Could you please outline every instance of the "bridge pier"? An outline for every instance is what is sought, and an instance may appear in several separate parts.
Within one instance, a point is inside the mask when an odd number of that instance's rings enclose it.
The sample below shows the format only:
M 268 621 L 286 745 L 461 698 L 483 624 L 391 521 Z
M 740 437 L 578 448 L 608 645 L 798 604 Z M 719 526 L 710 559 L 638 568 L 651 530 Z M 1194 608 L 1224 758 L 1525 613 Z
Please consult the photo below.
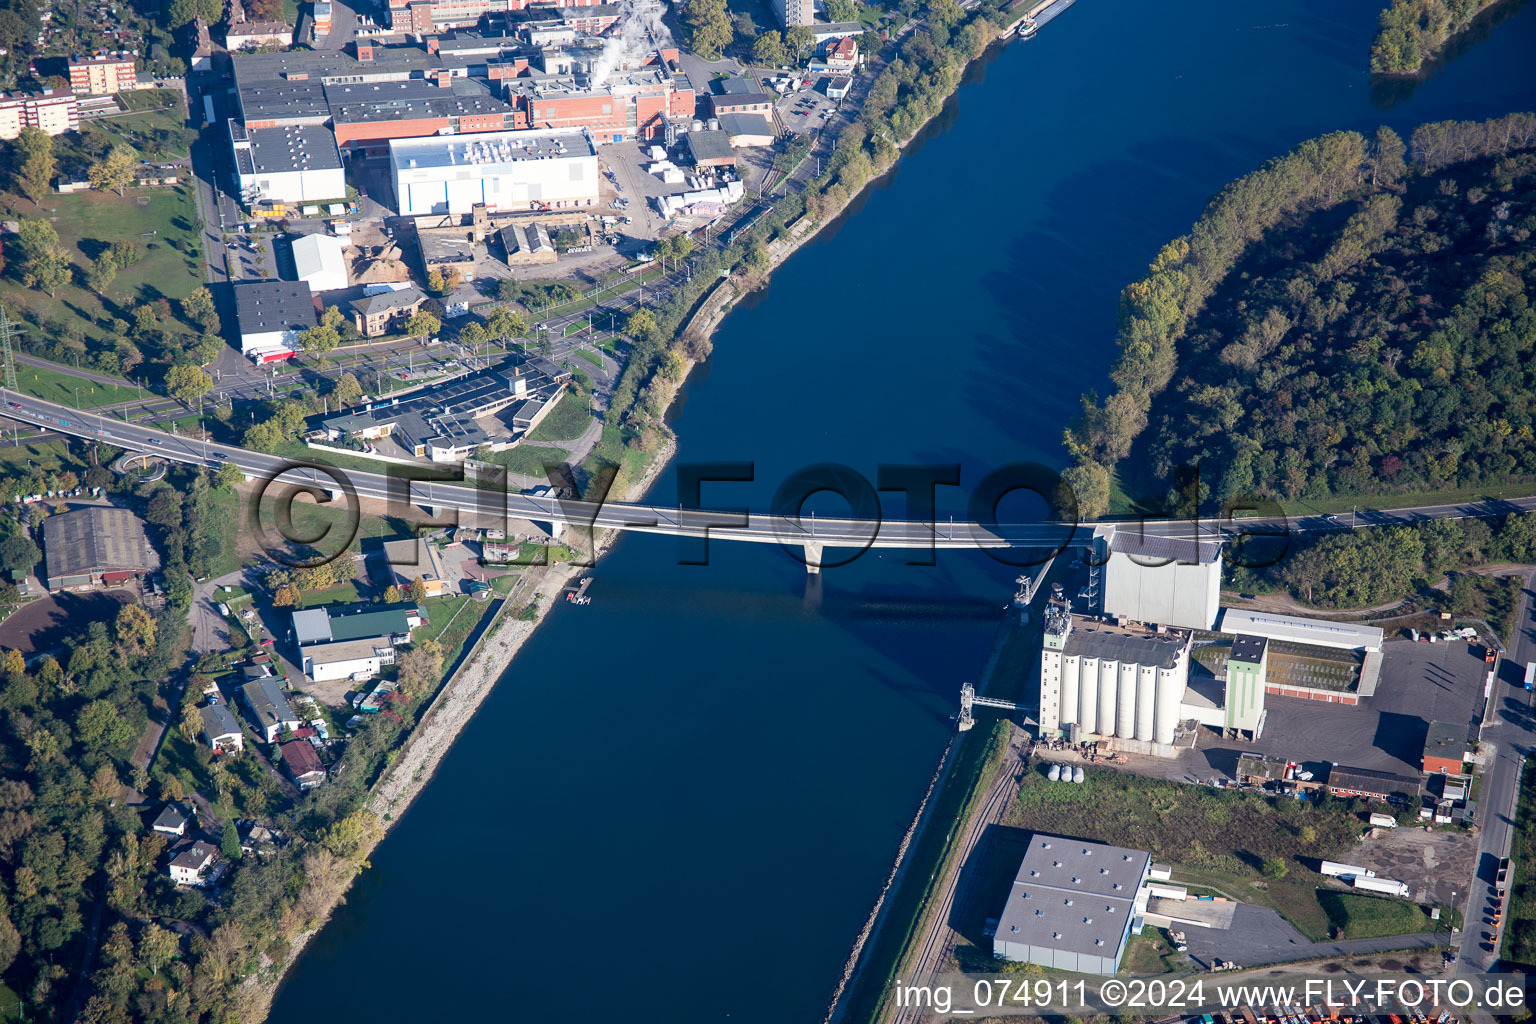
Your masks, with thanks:
M 804 547 L 804 561 L 809 574 L 819 574 L 821 569 L 822 553 L 822 545 L 807 543 Z

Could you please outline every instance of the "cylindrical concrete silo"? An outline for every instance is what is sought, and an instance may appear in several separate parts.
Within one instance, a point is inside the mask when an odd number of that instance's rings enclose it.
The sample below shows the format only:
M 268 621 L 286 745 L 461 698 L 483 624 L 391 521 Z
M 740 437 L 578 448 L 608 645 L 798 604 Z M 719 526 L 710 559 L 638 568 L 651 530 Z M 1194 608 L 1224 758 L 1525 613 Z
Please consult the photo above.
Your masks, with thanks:
M 1048 772 L 1048 779 L 1054 782 L 1060 779 L 1062 769 L 1060 765 L 1056 764 L 1052 764 Z
M 1134 736 L 1137 695 L 1138 690 L 1137 681 L 1138 666 L 1133 662 L 1122 662 L 1119 667 L 1118 692 L 1118 702 L 1115 735 L 1120 738 L 1128 739 Z
M 1154 710 L 1157 681 L 1157 669 L 1152 666 L 1137 666 L 1137 688 L 1136 719 L 1134 738 L 1141 741 L 1152 741 L 1154 737 Z
M 1078 656 L 1063 654 L 1062 658 L 1060 698 L 1060 723 L 1065 726 L 1079 721 L 1078 705 L 1079 695 L 1079 676 L 1082 659 Z
M 1119 665 L 1118 661 L 1109 659 L 1100 659 L 1098 698 L 1098 734 L 1106 736 L 1113 735 L 1115 728 L 1115 718 L 1117 713 Z
M 1174 739 L 1174 731 L 1179 715 L 1179 707 L 1184 694 L 1183 676 L 1175 669 L 1166 669 L 1158 668 L 1157 673 L 1156 704 L 1154 730 L 1156 743 L 1171 744 Z
M 1076 766 L 1073 770 L 1072 780 L 1074 783 L 1081 784 L 1085 781 L 1085 772 L 1083 766 Z
M 1079 676 L 1079 696 L 1077 721 L 1084 733 L 1093 733 L 1097 731 L 1098 715 L 1098 662 L 1096 658 L 1082 657 Z

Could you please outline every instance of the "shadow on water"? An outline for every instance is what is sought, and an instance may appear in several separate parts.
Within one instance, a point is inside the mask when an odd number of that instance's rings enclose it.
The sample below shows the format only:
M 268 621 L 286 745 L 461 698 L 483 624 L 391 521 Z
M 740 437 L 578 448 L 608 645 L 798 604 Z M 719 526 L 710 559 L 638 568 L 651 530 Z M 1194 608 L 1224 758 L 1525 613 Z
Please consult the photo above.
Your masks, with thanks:
M 1449 40 L 1437 58 L 1425 64 L 1417 74 L 1400 76 L 1374 75 L 1371 80 L 1370 93 L 1372 105 L 1379 109 L 1389 109 L 1409 100 L 1420 85 L 1436 76 L 1452 63 L 1487 41 L 1496 28 L 1519 12 L 1530 0 L 1503 0 L 1478 15 L 1469 27 Z

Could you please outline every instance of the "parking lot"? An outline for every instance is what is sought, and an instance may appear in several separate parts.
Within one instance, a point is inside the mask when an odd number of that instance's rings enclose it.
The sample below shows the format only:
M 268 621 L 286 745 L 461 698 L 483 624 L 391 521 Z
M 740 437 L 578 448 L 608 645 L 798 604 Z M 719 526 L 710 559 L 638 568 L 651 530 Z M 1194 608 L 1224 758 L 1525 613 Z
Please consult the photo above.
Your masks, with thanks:
M 1302 699 L 1271 696 L 1266 697 L 1267 719 L 1263 737 L 1256 741 L 1227 741 L 1205 730 L 1196 748 L 1178 758 L 1178 769 L 1200 779 L 1217 774 L 1233 778 L 1238 753 L 1253 751 L 1321 767 L 1332 763 L 1409 775 L 1420 773 L 1423 744 L 1430 721 L 1464 723 L 1471 729 L 1481 718 L 1485 668 L 1480 645 L 1457 642 L 1431 644 L 1391 639 L 1385 643 L 1381 675 L 1376 694 L 1354 707 Z
M 825 125 L 837 108 L 837 104 L 815 89 L 815 79 L 795 91 L 788 92 L 778 104 L 776 110 L 780 120 L 786 130 L 796 134 L 818 130 Z
M 1459 903 L 1464 901 L 1478 851 L 1478 839 L 1467 831 L 1400 827 L 1395 829 L 1380 830 L 1349 854 L 1348 862 L 1375 871 L 1380 877 L 1400 880 L 1408 884 L 1418 902 L 1450 904 L 1454 892 Z

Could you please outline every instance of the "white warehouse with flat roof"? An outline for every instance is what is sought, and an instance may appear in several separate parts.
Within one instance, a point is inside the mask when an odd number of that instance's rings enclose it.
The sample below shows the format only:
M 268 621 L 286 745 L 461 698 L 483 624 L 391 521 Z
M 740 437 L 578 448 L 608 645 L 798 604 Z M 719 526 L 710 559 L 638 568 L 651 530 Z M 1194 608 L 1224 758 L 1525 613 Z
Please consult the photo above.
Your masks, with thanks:
M 595 205 L 600 190 L 596 146 L 583 128 L 476 133 L 461 135 L 394 139 L 389 142 L 392 177 L 400 215 L 468 214 L 477 203 L 493 211 L 572 208 Z
M 1312 646 L 1380 653 L 1385 638 L 1384 629 L 1373 626 L 1233 608 L 1224 608 L 1219 629 L 1224 633 L 1248 635 Z
M 1037 833 L 1031 840 L 999 918 L 992 953 L 999 958 L 1087 974 L 1111 976 L 1118 970 L 1134 920 L 1145 914 L 1148 896 L 1145 886 L 1152 866 L 1147 852 Z

